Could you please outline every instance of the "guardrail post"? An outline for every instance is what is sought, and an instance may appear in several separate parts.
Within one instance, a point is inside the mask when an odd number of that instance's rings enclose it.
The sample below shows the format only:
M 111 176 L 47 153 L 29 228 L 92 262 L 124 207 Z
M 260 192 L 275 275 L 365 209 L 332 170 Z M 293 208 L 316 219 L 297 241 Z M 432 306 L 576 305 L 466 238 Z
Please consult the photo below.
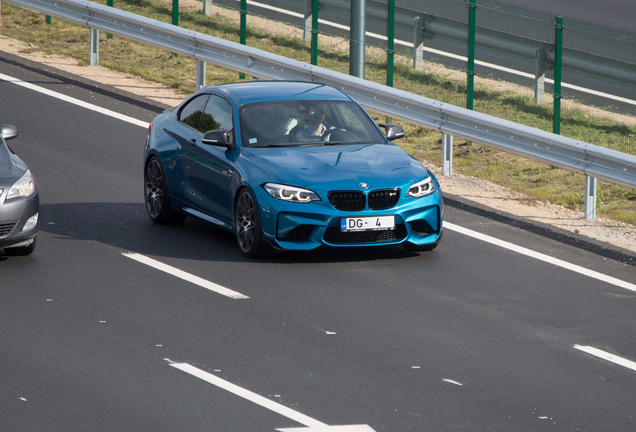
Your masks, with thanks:
M 206 85 L 206 63 L 205 61 L 197 60 L 196 67 L 196 90 L 198 90 L 205 87 Z
M 356 77 L 363 79 L 365 78 L 365 65 L 366 11 L 366 0 L 351 0 L 350 13 L 350 69 L 349 74 Z
M 89 43 L 90 47 L 90 66 L 97 66 L 99 63 L 99 30 L 95 29 L 90 29 L 90 39 Z
M 560 118 L 561 96 L 561 86 L 562 64 L 563 26 L 563 17 L 557 15 L 556 19 L 555 32 L 555 63 L 554 86 L 554 107 L 553 130 L 554 134 L 560 134 Z
M 586 176 L 585 189 L 585 219 L 596 219 L 596 206 L 597 184 L 597 179 L 594 177 Z
M 415 70 L 422 70 L 423 64 L 423 43 L 424 39 L 423 35 L 424 31 L 424 20 L 423 16 L 419 16 L 414 18 L 414 37 L 413 60 L 413 66 Z
M 544 104 L 545 79 L 545 69 L 546 53 L 545 49 L 537 49 L 536 52 L 535 84 L 535 100 L 537 104 Z
M 304 39 L 310 43 L 312 36 L 312 30 L 313 8 L 313 0 L 305 0 L 304 19 Z
M 203 11 L 204 15 L 209 16 L 213 15 L 212 14 L 212 12 L 213 0 L 203 0 Z
M 452 176 L 452 167 L 453 145 L 453 135 L 443 134 L 442 137 L 442 176 Z

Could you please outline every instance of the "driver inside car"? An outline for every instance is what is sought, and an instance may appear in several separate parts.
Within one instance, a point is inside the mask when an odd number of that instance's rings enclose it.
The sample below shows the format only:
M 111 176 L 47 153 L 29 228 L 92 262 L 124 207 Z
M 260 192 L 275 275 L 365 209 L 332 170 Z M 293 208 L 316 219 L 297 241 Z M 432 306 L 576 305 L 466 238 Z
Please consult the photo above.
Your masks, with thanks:
M 299 136 L 322 136 L 327 129 L 323 124 L 324 118 L 324 111 L 320 105 L 316 107 L 311 109 L 308 115 L 305 120 L 305 125 L 303 129 L 299 131 L 296 135 Z

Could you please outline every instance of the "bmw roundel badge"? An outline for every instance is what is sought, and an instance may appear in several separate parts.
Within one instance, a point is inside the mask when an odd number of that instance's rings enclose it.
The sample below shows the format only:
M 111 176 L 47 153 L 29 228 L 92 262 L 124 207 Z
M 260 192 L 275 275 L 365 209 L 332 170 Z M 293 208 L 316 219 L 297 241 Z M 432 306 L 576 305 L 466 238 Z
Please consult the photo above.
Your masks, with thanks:
M 364 189 L 368 189 L 368 187 L 369 187 L 367 183 L 362 182 L 359 186 Z

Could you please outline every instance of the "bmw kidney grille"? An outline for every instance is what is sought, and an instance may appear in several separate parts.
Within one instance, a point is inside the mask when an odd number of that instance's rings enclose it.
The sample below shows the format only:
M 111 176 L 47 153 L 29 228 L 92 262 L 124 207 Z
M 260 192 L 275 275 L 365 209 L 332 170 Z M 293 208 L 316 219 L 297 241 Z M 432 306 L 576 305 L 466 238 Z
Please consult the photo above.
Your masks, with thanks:
M 358 191 L 333 191 L 328 194 L 329 200 L 333 207 L 339 210 L 348 211 L 360 211 L 364 210 L 367 204 L 367 198 L 364 192 Z M 400 188 L 390 189 L 374 190 L 368 193 L 368 206 L 370 210 L 384 210 L 394 207 L 398 202 L 400 198 Z

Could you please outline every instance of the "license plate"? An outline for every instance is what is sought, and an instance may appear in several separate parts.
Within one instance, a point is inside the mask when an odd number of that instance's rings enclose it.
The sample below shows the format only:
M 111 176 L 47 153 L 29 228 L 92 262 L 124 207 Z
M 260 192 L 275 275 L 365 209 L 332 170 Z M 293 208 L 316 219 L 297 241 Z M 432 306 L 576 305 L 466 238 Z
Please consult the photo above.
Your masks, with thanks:
M 366 231 L 387 230 L 391 230 L 395 229 L 395 218 L 393 214 L 388 216 L 357 217 L 345 217 L 341 218 L 341 232 Z

